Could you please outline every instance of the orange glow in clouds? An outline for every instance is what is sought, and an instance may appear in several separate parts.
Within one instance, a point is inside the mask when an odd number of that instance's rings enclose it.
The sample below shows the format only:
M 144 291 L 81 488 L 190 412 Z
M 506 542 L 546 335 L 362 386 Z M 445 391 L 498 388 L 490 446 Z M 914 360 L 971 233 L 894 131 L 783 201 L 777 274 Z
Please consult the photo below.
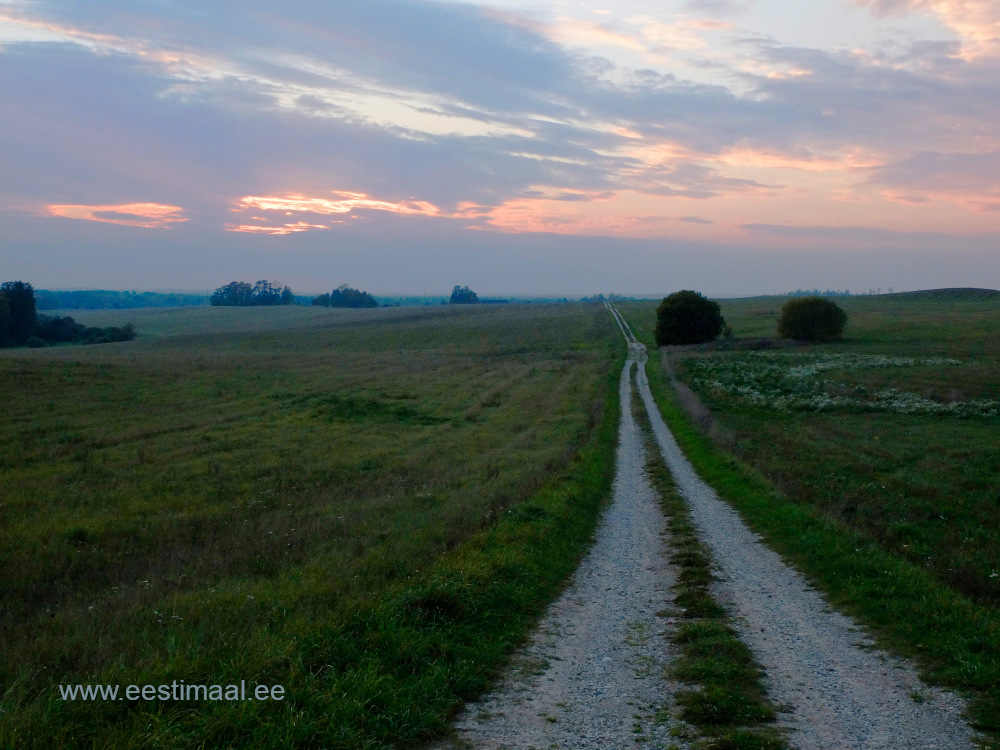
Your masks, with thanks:
M 511 199 L 478 214 L 484 222 L 479 228 L 515 233 L 532 232 L 580 235 L 597 235 L 631 237 L 647 237 L 662 236 L 676 226 L 674 217 L 664 212 L 660 200 L 632 191 L 619 193 L 572 191 L 561 191 L 557 194 L 545 195 L 545 190 L 535 190 L 543 196 Z M 477 215 L 470 205 L 464 211 L 469 216 Z M 569 195 L 577 195 L 577 199 L 566 200 Z
M 432 204 L 425 202 L 402 202 L 396 203 L 371 199 L 365 194 L 334 190 L 333 195 L 339 198 L 335 200 L 308 197 L 298 194 L 292 194 L 285 196 L 248 196 L 241 198 L 237 205 L 240 209 L 255 208 L 266 210 L 277 210 L 289 212 L 306 212 L 322 214 L 335 214 L 348 213 L 355 209 L 366 209 L 381 210 L 404 214 L 439 215 L 439 209 Z
M 748 148 L 733 148 L 715 157 L 715 162 L 732 167 L 757 167 L 769 169 L 787 169 L 814 172 L 834 172 L 855 169 L 862 169 L 880 166 L 884 161 L 878 155 L 855 148 L 833 155 L 819 155 L 811 154 L 800 156 L 769 152 Z
M 65 218 L 86 220 L 147 228 L 164 228 L 173 223 L 188 221 L 188 217 L 182 216 L 182 207 L 152 203 L 133 203 L 114 205 L 87 205 L 55 204 L 46 206 L 48 215 Z
M 291 216 L 298 212 L 318 215 L 334 215 L 347 214 L 356 210 L 377 210 L 406 215 L 441 216 L 439 208 L 425 201 L 411 201 L 395 202 L 372 199 L 367 194 L 343 191 L 332 191 L 333 198 L 311 197 L 300 194 L 290 194 L 282 196 L 245 196 L 237 201 L 233 210 L 238 212 L 247 210 L 280 212 L 284 216 Z M 284 223 L 273 226 L 250 224 L 226 224 L 227 231 L 280 235 L 317 229 L 328 229 L 332 224 L 343 223 L 340 219 L 323 224 L 315 224 L 306 222 Z M 261 221 L 263 217 L 255 216 L 254 220 Z
M 311 224 L 304 222 L 298 222 L 279 226 L 247 225 L 241 225 L 227 224 L 225 227 L 227 231 L 231 231 L 271 235 L 285 235 L 307 231 L 310 229 L 328 229 L 328 225 Z
M 994 0 L 853 0 L 856 4 L 869 7 L 879 16 L 928 11 L 938 16 L 942 22 L 962 37 L 966 43 L 960 57 L 967 59 L 997 54 L 1000 41 L 1000 5 Z

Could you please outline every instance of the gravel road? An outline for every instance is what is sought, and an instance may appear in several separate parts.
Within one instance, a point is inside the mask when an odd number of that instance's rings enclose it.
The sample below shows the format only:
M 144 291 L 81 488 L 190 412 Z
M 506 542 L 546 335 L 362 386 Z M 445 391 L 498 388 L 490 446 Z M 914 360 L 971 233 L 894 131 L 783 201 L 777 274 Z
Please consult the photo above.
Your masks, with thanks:
M 462 747 L 489 748 L 553 748 L 609 750 L 613 748 L 666 748 L 675 742 L 668 734 L 671 719 L 658 723 L 653 719 L 659 708 L 672 708 L 674 686 L 663 679 L 663 666 L 672 658 L 666 630 L 671 622 L 655 613 L 670 605 L 675 574 L 663 553 L 665 523 L 656 494 L 646 478 L 643 440 L 631 414 L 631 371 L 636 359 L 629 358 L 619 381 L 622 407 L 613 502 L 604 514 L 594 543 L 565 592 L 553 604 L 528 645 L 519 652 L 501 686 L 478 703 L 468 705 L 454 726 L 456 737 L 433 746 L 438 750 Z
M 702 541 L 709 547 L 721 578 L 712 594 L 732 608 L 739 633 L 767 674 L 769 696 L 788 710 L 781 712 L 779 722 L 790 729 L 790 743 L 801 750 L 958 749 L 973 747 L 971 731 L 960 716 L 965 706 L 956 695 L 923 685 L 911 667 L 874 648 L 852 619 L 832 611 L 820 594 L 749 531 L 738 514 L 698 477 L 666 426 L 652 398 L 643 369 L 638 370 L 637 387 L 653 426 L 656 441 L 681 493 L 691 508 L 693 522 Z M 623 331 L 632 348 L 638 346 L 625 325 Z

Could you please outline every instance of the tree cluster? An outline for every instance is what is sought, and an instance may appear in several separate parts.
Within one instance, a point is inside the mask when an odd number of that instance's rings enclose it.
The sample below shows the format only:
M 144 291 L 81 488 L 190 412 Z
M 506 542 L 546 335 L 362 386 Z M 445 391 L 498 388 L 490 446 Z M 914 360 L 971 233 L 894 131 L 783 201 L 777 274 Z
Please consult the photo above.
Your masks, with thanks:
M 459 286 L 457 285 L 453 288 L 449 302 L 451 304 L 475 304 L 479 302 L 478 295 L 467 286 Z
M 278 284 L 265 280 L 261 280 L 252 285 L 248 282 L 233 281 L 215 290 L 209 299 L 211 306 L 267 306 L 295 304 L 295 298 L 291 289 L 287 286 L 282 287 Z
M 369 293 L 355 289 L 344 283 L 332 292 L 315 297 L 312 302 L 313 305 L 340 308 L 370 308 L 379 307 L 377 300 Z
M 41 347 L 54 343 L 76 343 L 91 344 L 133 340 L 136 334 L 131 322 L 123 327 L 89 327 L 75 322 L 72 317 L 57 317 L 37 314 L 35 295 L 31 284 L 20 281 L 11 281 L 0 284 L 0 347 L 22 346 Z

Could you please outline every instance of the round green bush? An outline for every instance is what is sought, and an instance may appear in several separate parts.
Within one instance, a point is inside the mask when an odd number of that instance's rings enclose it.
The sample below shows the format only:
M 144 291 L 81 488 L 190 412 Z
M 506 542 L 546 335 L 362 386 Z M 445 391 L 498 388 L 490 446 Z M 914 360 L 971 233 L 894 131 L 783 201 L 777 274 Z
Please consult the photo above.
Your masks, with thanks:
M 833 301 L 817 296 L 811 296 L 791 299 L 782 307 L 778 322 L 778 336 L 784 338 L 812 341 L 828 341 L 840 338 L 847 319 L 846 313 Z
M 656 339 L 658 345 L 692 344 L 703 343 L 716 339 L 722 331 L 725 324 L 719 304 L 694 291 L 682 290 L 663 299 L 657 310 Z

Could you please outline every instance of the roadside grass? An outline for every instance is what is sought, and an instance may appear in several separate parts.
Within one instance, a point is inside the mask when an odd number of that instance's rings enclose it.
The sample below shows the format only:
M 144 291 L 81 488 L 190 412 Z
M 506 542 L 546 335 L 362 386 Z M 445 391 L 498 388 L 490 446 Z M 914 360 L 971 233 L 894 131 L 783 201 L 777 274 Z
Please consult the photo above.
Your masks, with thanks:
M 926 680 L 967 694 L 972 724 L 986 734 L 985 747 L 1000 747 L 1000 618 L 992 575 L 998 541 L 996 478 L 1000 460 L 996 441 L 997 417 L 969 418 L 903 414 L 816 413 L 768 410 L 698 390 L 713 412 L 712 440 L 697 428 L 672 389 L 664 365 L 648 370 L 651 389 L 671 430 L 701 476 L 780 552 L 827 594 L 831 602 L 868 625 L 882 646 L 917 661 Z M 997 373 L 1000 319 L 995 302 L 894 301 L 871 298 L 855 302 L 845 341 L 806 349 L 900 356 L 976 357 L 977 367 Z M 739 336 L 759 335 L 760 302 L 743 301 L 722 311 Z M 652 304 L 620 305 L 637 336 L 652 346 Z M 991 379 L 962 365 L 939 375 L 969 391 Z
M 660 499 L 670 537 L 671 561 L 678 569 L 675 600 L 682 623 L 670 636 L 679 651 L 668 670 L 669 676 L 690 687 L 676 694 L 681 719 L 699 731 L 694 747 L 718 750 L 785 750 L 788 746 L 782 733 L 768 725 L 776 719 L 775 710 L 767 698 L 763 684 L 764 674 L 748 648 L 739 640 L 728 614 L 710 593 L 710 584 L 715 580 L 709 551 L 699 540 L 686 503 L 681 497 L 653 439 L 648 417 L 638 394 L 634 389 L 632 408 L 643 435 L 647 454 L 646 472 Z
M 410 745 L 444 730 L 450 712 L 482 690 L 582 554 L 613 477 L 617 412 L 616 329 L 600 305 L 528 305 L 503 308 L 353 311 L 195 309 L 152 313 L 150 327 L 131 309 L 141 340 L 127 344 L 0 356 L 0 382 L 10 398 L 0 421 L 0 568 L 0 643 L 0 747 L 308 746 L 370 748 Z M 284 702 L 91 702 L 59 700 L 58 684 L 167 684 L 177 679 L 194 684 L 284 685 Z

